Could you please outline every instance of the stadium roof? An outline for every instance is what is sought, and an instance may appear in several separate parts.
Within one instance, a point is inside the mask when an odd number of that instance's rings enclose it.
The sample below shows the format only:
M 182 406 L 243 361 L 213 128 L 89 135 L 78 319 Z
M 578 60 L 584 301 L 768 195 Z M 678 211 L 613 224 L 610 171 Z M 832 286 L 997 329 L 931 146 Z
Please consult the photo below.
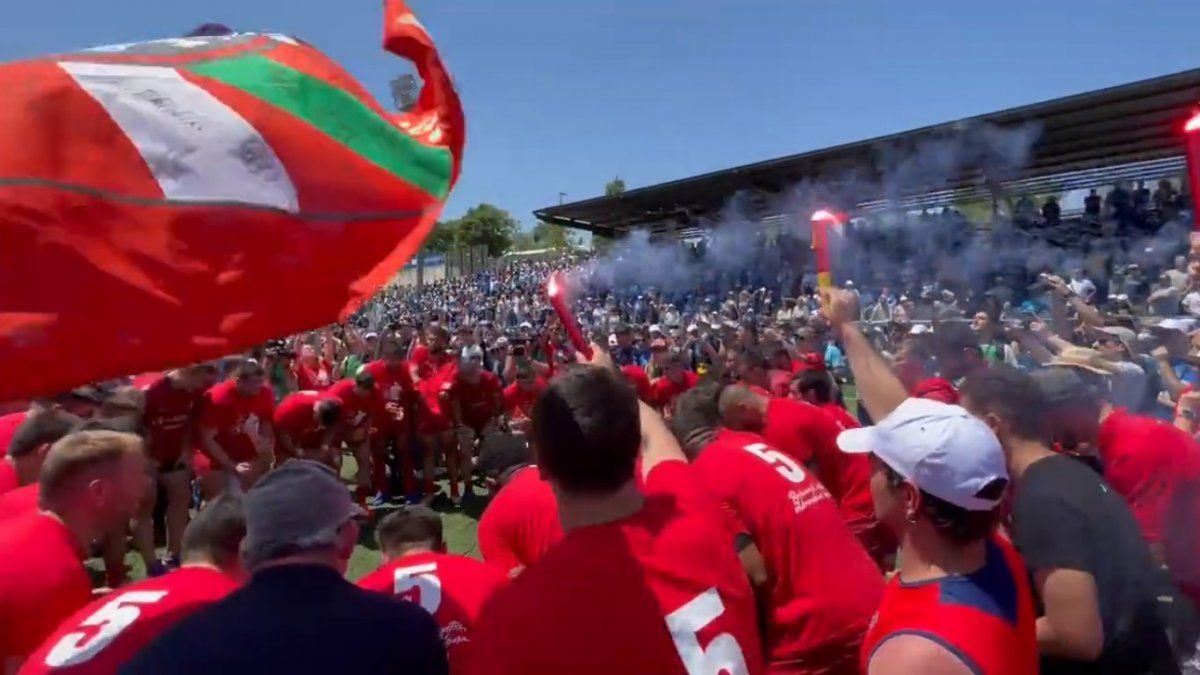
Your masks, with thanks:
M 1179 174 L 1184 170 L 1182 125 L 1200 103 L 1200 69 L 1188 71 L 871 139 L 784 157 L 631 190 L 617 196 L 600 197 L 536 210 L 533 215 L 543 221 L 609 235 L 656 224 L 655 230 L 667 229 L 662 222 L 683 222 L 717 212 L 731 195 L 746 190 L 774 195 L 804 180 L 850 173 L 878 179 L 877 159 L 881 151 L 914 146 L 924 140 L 938 139 L 970 125 L 989 124 L 1006 127 L 1035 123 L 1042 129 L 1028 166 L 1003 186 L 1024 193 L 1054 192 L 1099 185 L 1124 177 L 1155 178 Z M 927 192 L 904 200 L 906 206 L 934 206 L 963 198 L 990 194 L 979 170 L 965 170 L 936 192 Z M 859 208 L 881 208 L 883 194 L 856 194 Z M 864 180 L 862 185 L 879 184 L 880 180 Z

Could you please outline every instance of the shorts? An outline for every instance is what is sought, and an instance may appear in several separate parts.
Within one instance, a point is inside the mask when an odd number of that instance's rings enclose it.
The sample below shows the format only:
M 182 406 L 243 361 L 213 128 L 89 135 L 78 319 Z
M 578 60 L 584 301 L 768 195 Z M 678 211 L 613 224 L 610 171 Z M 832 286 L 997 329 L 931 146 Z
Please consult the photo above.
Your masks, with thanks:
M 434 414 L 427 413 L 419 416 L 417 427 L 417 434 L 423 436 L 432 436 L 453 431 L 454 427 L 453 422 L 448 416 L 440 413 Z

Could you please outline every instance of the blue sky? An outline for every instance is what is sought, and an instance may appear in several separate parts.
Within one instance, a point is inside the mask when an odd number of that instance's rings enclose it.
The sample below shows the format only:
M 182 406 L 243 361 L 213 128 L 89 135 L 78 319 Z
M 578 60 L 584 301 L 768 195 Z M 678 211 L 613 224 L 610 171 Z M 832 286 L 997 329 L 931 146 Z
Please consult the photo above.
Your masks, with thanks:
M 422 21 L 433 34 L 460 87 L 470 125 L 464 175 L 446 210 L 451 217 L 482 201 L 506 208 L 529 227 L 532 209 L 555 203 L 561 190 L 570 201 L 600 195 L 604 183 L 618 174 L 634 187 L 1200 66 L 1196 26 L 1200 24 L 1200 1 L 1057 0 L 994 2 L 951 0 L 808 1 L 804 0 L 409 0 Z M 265 29 L 297 35 L 324 49 L 386 101 L 388 80 L 402 69 L 402 62 L 381 51 L 379 0 L 106 0 L 14 0 L 6 4 L 0 61 L 80 47 L 180 34 L 205 21 L 222 22 L 240 30 Z

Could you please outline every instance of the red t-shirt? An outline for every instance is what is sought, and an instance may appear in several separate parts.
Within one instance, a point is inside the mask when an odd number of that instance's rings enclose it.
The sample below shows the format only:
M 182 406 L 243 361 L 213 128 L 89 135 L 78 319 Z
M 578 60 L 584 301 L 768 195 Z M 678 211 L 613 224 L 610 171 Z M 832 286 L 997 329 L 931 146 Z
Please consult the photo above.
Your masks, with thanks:
M 1098 451 L 1103 463 L 1105 479 L 1128 503 L 1147 540 L 1153 542 L 1161 541 L 1161 530 L 1173 492 L 1178 485 L 1200 478 L 1200 446 L 1184 432 L 1166 423 L 1155 419 L 1133 415 L 1119 409 L 1112 412 L 1099 426 Z
M 779 370 L 772 370 L 769 377 L 769 389 L 772 396 L 777 397 L 788 397 L 791 392 L 791 384 L 793 373 Z
M 315 368 L 297 361 L 295 365 L 295 372 L 299 389 L 313 391 L 325 391 L 332 383 L 333 366 L 322 358 Z
M 61 521 L 49 515 L 34 511 L 0 523 L 0 600 L 0 664 L 11 658 L 24 658 L 33 652 L 64 620 L 91 600 L 91 582 L 82 565 L 84 553 L 74 536 Z
M 417 416 L 417 429 L 419 434 L 433 434 L 450 430 L 454 424 L 445 402 L 457 373 L 457 363 L 453 357 L 445 353 L 435 356 L 430 354 L 420 363 L 415 366 L 416 388 L 420 403 Z
M 470 672 L 490 675 L 633 674 L 679 675 L 720 672 L 755 675 L 764 672 L 756 620 L 755 600 L 718 507 L 701 489 L 686 462 L 670 461 L 657 465 L 646 479 L 646 502 L 638 512 L 619 521 L 574 529 L 535 565 L 527 569 L 485 606 L 476 634 Z
M 469 383 L 461 377 L 455 377 L 451 382 L 448 392 L 449 399 L 459 406 L 462 424 L 479 429 L 500 413 L 498 406 L 503 393 L 499 378 L 489 371 L 480 371 L 478 383 Z
M 67 619 L 29 658 L 20 672 L 24 675 L 75 675 L 113 673 L 157 637 L 190 614 L 224 597 L 236 589 L 238 584 L 225 574 L 209 568 L 185 567 L 164 576 L 142 580 L 96 600 Z
M 28 411 L 23 411 L 0 416 L 0 457 L 7 456 L 9 446 L 17 430 L 26 419 L 28 415 Z
M 40 484 L 35 482 L 9 491 L 0 496 L 0 522 L 37 511 L 39 507 L 40 493 Z
M 702 450 L 693 465 L 704 487 L 735 515 L 761 551 L 771 578 L 768 626 L 764 637 L 772 672 L 782 672 L 799 664 L 854 662 L 863 637 L 883 594 L 884 582 L 879 569 L 843 522 L 834 499 L 822 484 L 793 459 L 766 444 L 758 434 L 721 430 L 713 441 Z
M 206 392 L 201 407 L 201 426 L 217 430 L 216 441 L 233 462 L 247 462 L 256 458 L 257 452 L 255 441 L 260 432 L 261 425 L 271 423 L 275 406 L 274 399 L 269 387 L 263 387 L 257 395 L 247 397 L 238 393 L 235 380 L 228 380 L 214 386 Z
M 911 394 L 915 397 L 928 399 L 954 405 L 959 403 L 959 392 L 952 382 L 943 378 L 933 377 L 919 381 L 912 389 Z
M 654 392 L 650 380 L 646 371 L 643 367 L 635 365 L 622 366 L 621 371 L 626 379 L 634 389 L 639 399 L 649 404 L 654 404 Z
M 170 378 L 165 375 L 161 375 L 145 388 L 145 404 L 142 420 L 148 443 L 148 454 L 164 468 L 169 468 L 178 461 L 185 449 L 190 448 L 189 425 L 198 402 L 203 396 L 203 392 L 191 392 L 174 386 Z
M 1200 601 L 1200 537 L 1196 525 L 1200 520 L 1200 445 L 1186 433 L 1164 422 L 1131 414 L 1119 409 L 1112 412 L 1100 425 L 1098 447 L 1106 480 L 1128 503 L 1147 541 L 1162 542 L 1164 554 L 1173 578 L 1188 596 Z
M 328 396 L 336 398 L 341 402 L 343 411 L 343 426 L 350 432 L 364 430 L 370 427 L 375 421 L 377 416 L 383 413 L 383 396 L 377 388 L 364 397 L 357 390 L 355 380 L 351 379 L 343 379 L 330 387 L 327 391 Z
M 515 382 L 504 389 L 503 394 L 503 403 L 506 414 L 511 418 L 530 418 L 534 404 L 546 386 L 546 380 L 537 377 L 532 388 L 528 390 L 521 388 L 520 384 Z
M 430 552 L 407 556 L 391 561 L 359 581 L 358 585 L 365 589 L 387 593 L 419 605 L 433 616 L 440 629 L 442 639 L 446 647 L 452 674 L 466 673 L 467 651 L 470 647 L 473 631 L 485 602 L 508 581 L 506 575 L 490 565 L 462 556 Z
M 431 352 L 427 345 L 418 343 L 412 346 L 409 357 L 411 364 L 415 367 L 423 366 L 429 361 Z
M 277 432 L 286 433 L 296 447 L 311 450 L 321 448 L 328 435 L 328 430 L 318 427 L 313 408 L 326 395 L 313 391 L 301 391 L 289 395 L 280 402 L 274 411 L 273 420 Z
M 0 457 L 0 496 L 12 491 L 20 487 L 19 479 L 17 474 L 16 467 L 9 461 L 7 457 Z
M 365 370 L 372 375 L 385 404 L 393 404 L 397 409 L 394 415 L 384 415 L 380 421 L 387 420 L 389 425 L 402 425 L 409 421 L 406 416 L 409 412 L 408 406 L 412 404 L 415 388 L 408 363 L 401 362 L 394 368 L 389 368 L 386 360 L 377 360 L 364 366 Z
M 836 403 L 829 403 L 817 406 L 841 425 L 842 429 L 851 429 L 860 427 L 859 422 L 842 406 Z
M 541 479 L 536 465 L 517 469 L 509 481 L 492 499 L 478 522 L 477 535 L 482 557 L 488 563 L 496 566 L 506 573 L 516 568 L 527 567 L 538 561 L 548 550 L 562 539 L 563 535 L 555 498 L 549 483 Z
M 870 493 L 870 463 L 865 455 L 855 455 L 841 452 L 836 445 L 837 436 L 845 427 L 834 417 L 811 404 L 793 399 L 773 399 L 768 403 L 767 422 L 763 435 L 768 442 L 802 464 L 814 467 L 818 478 L 835 498 L 844 519 L 853 531 L 858 532 L 873 528 L 876 523 L 873 500 Z
M 655 379 L 652 384 L 652 397 L 653 405 L 663 409 L 671 409 L 677 397 L 694 387 L 700 379 L 694 372 L 684 370 L 682 382 L 674 382 L 665 376 Z

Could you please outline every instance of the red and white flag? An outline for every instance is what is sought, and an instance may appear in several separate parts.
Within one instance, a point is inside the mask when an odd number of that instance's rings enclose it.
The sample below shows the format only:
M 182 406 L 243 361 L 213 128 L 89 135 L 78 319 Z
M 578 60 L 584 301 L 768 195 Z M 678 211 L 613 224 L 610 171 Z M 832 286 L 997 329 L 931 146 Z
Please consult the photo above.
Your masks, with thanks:
M 171 39 L 115 46 L 0 65 L 0 247 L 0 349 L 5 365 L 0 381 L 0 400 L 54 393 L 89 381 L 188 363 L 236 352 L 259 342 L 342 319 L 400 270 L 429 232 L 460 172 L 465 130 L 460 101 L 430 37 L 401 0 L 386 1 L 384 48 L 414 62 L 424 84 L 414 109 L 401 115 L 387 112 L 352 77 L 315 48 L 287 36 L 257 33 Z

